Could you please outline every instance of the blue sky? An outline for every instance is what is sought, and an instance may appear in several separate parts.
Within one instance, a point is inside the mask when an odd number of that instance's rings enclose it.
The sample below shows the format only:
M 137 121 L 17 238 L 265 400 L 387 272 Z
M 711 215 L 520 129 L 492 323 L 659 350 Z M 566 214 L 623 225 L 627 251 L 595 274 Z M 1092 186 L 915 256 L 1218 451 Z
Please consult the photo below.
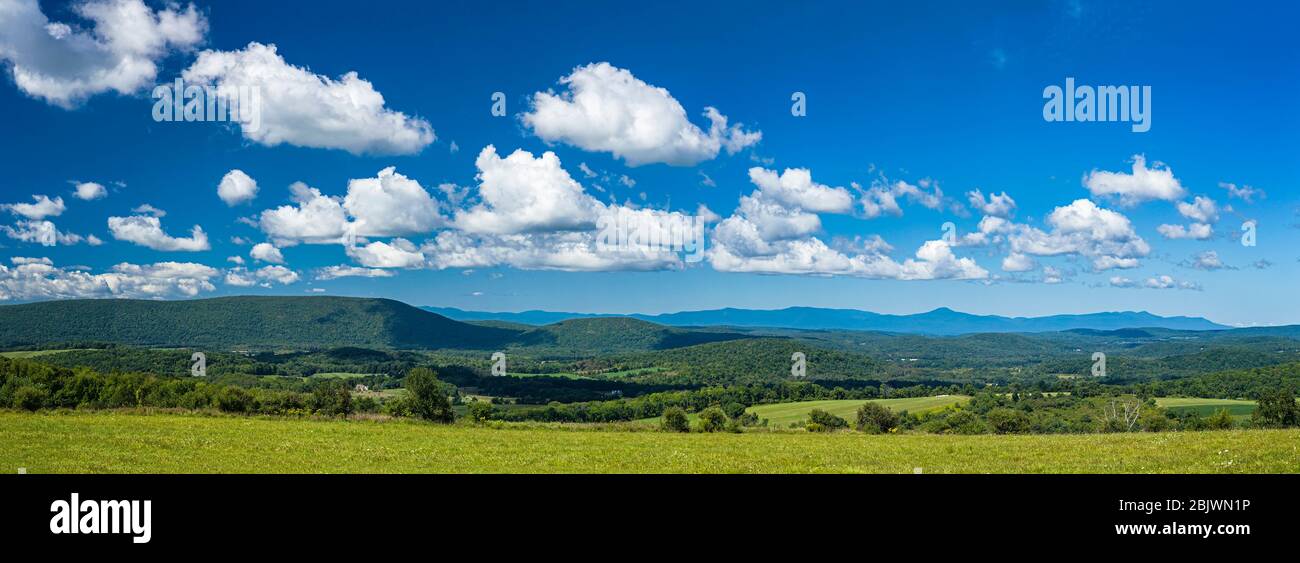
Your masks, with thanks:
M 243 294 L 383 296 L 418 304 L 472 309 L 647 313 L 721 307 L 826 306 L 905 314 L 943 306 L 974 313 L 1025 315 L 1139 309 L 1245 325 L 1300 323 L 1294 291 L 1300 163 L 1294 96 L 1300 85 L 1295 7 L 1266 4 L 1239 9 L 1201 2 L 808 3 L 502 3 L 194 2 L 194 7 L 128 0 L 59 3 L 6 0 L 0 14 L 1 198 L 0 297 L 9 302 L 78 297 L 180 298 Z M 260 87 L 262 124 L 257 132 L 229 123 L 154 121 L 152 89 L 185 73 L 200 82 Z M 686 262 L 679 253 L 608 254 L 593 246 L 596 220 L 621 209 L 660 221 L 698 215 L 708 209 L 704 261 Z M 1150 86 L 1151 130 L 1135 134 L 1128 123 L 1045 122 L 1043 90 L 1071 76 L 1080 85 Z M 219 198 L 218 187 L 233 169 L 228 194 L 250 194 L 243 177 L 256 182 L 256 196 Z M 1010 198 L 980 209 L 969 195 L 975 189 Z M 1254 247 L 1238 241 L 1246 220 L 1256 222 Z M 791 115 L 793 92 L 806 94 L 806 116 Z M 493 92 L 505 93 L 506 116 L 492 115 Z M 292 198 L 295 181 L 320 191 Z M 708 106 L 728 120 L 713 131 Z

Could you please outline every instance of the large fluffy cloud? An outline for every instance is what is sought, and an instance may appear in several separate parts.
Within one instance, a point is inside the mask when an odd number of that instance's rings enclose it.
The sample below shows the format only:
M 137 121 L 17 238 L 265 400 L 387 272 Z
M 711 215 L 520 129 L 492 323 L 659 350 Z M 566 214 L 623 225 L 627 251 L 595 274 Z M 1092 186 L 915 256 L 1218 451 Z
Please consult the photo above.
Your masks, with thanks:
M 420 184 L 395 171 L 393 166 L 380 171 L 375 178 L 353 179 L 349 181 L 347 193 L 341 205 L 353 218 L 353 231 L 359 236 L 391 236 L 429 232 L 442 223 L 440 206 Z
M 488 145 L 480 153 L 477 159 L 480 203 L 457 214 L 455 221 L 459 229 L 473 233 L 510 234 L 591 228 L 601 206 L 562 168 L 558 156 L 549 151 L 538 157 L 519 149 L 504 159 L 499 157 L 494 146 Z
M 1171 169 L 1157 162 L 1148 169 L 1144 155 L 1134 155 L 1131 173 L 1094 170 L 1083 177 L 1083 184 L 1094 197 L 1116 197 L 1122 205 L 1129 206 L 1151 200 L 1174 201 L 1182 198 L 1186 192 L 1178 179 L 1174 177 Z
M 89 26 L 49 21 L 36 0 L 6 0 L 0 4 L 0 58 L 8 63 L 15 83 L 26 94 L 66 108 L 73 107 L 90 96 L 110 91 L 131 95 L 156 79 L 159 61 L 171 52 L 188 49 L 201 42 L 206 31 L 206 22 L 192 4 L 182 9 L 176 3 L 154 12 L 141 0 L 95 0 L 74 4 L 73 11 L 86 20 Z
M 1028 256 L 1052 256 L 1075 255 L 1088 259 L 1094 270 L 1099 271 L 1115 268 L 1133 268 L 1139 266 L 1139 260 L 1151 252 L 1149 244 L 1136 233 L 1130 220 L 1119 212 L 1099 207 L 1088 199 L 1079 199 L 1068 205 L 1056 207 L 1047 217 L 1045 221 L 1050 230 L 1045 231 L 1025 224 L 1016 223 L 999 217 L 987 216 L 982 219 L 977 232 L 967 234 L 958 241 L 959 245 L 977 245 L 996 244 L 1007 245 L 1011 253 L 1003 262 L 1005 271 L 1024 271 L 1030 263 Z
M 707 132 L 689 121 L 683 107 L 666 89 L 653 86 L 635 77 L 629 71 L 601 62 L 579 67 L 559 81 L 567 90 L 558 94 L 550 91 L 534 93 L 531 111 L 522 115 L 523 124 L 547 142 L 563 142 L 590 151 L 609 152 L 633 166 L 651 163 L 690 165 L 715 158 L 722 149 L 734 153 L 759 141 L 762 133 L 745 131 L 740 124 L 728 126 L 728 119 L 712 107 L 705 108 L 705 115 L 711 123 Z
M 287 205 L 262 211 L 258 224 L 262 231 L 276 240 L 281 246 L 296 244 L 300 242 L 317 243 L 341 243 L 348 227 L 348 218 L 339 198 L 326 196 L 319 190 L 300 182 L 296 182 L 289 187 L 294 205 Z
M 210 249 L 208 237 L 199 225 L 193 225 L 190 237 L 174 237 L 164 232 L 159 218 L 155 216 L 135 215 L 126 217 L 108 217 L 108 227 L 115 239 L 127 241 L 159 251 L 205 251 Z
M 911 257 L 900 263 L 887 256 L 892 248 L 877 236 L 855 243 L 829 245 L 815 236 L 821 229 L 820 213 L 849 213 L 853 207 L 853 199 L 846 190 L 814 183 L 807 169 L 788 169 L 780 175 L 761 168 L 751 168 L 749 174 L 757 189 L 750 195 L 741 197 L 736 213 L 716 225 L 707 255 L 711 265 L 718 271 L 784 274 L 841 275 L 871 278 L 912 280 L 931 279 L 984 279 L 989 274 L 972 259 L 955 257 L 949 244 L 943 241 L 928 241 Z M 882 182 L 865 191 L 861 204 L 868 219 L 884 213 L 901 213 L 895 198 L 902 197 L 936 209 L 942 206 L 943 196 L 936 185 L 930 192 L 904 182 Z
M 281 247 L 302 242 L 319 244 L 344 243 L 351 237 L 380 237 L 428 233 L 443 223 L 440 206 L 419 183 L 400 174 L 391 167 L 379 172 L 376 177 L 350 180 L 345 197 L 324 196 L 321 191 L 299 182 L 289 186 L 294 204 L 263 211 L 258 221 L 259 227 Z
M 113 297 L 128 298 L 190 297 L 216 289 L 210 280 L 220 274 L 216 269 L 197 263 L 164 262 L 142 265 L 123 263 L 113 266 L 109 272 L 94 274 L 82 270 L 56 267 L 49 258 L 28 258 L 16 257 L 11 259 L 12 266 L 0 265 L 0 300 L 30 300 Z
M 1094 269 L 1099 271 L 1114 268 L 1131 268 L 1139 265 L 1139 259 L 1150 254 L 1150 246 L 1134 231 L 1131 221 L 1120 213 L 1099 207 L 1090 200 L 1080 199 L 1068 205 L 1055 208 L 1047 217 L 1046 222 L 1052 229 L 1049 233 L 1023 226 L 1014 229 L 1009 238 L 1013 252 L 1041 256 L 1051 256 L 1067 254 L 1077 254 L 1089 259 Z
M 244 137 L 269 147 L 285 143 L 302 147 L 342 149 L 355 154 L 415 154 L 435 140 L 434 132 L 427 122 L 387 108 L 383 96 L 367 81 L 351 71 L 336 80 L 287 63 L 278 53 L 275 45 L 265 45 L 253 42 L 241 51 L 204 51 L 183 74 L 185 81 L 217 88 L 225 87 L 232 97 L 239 87 L 256 87 L 260 104 L 260 122 L 253 125 L 241 124 Z

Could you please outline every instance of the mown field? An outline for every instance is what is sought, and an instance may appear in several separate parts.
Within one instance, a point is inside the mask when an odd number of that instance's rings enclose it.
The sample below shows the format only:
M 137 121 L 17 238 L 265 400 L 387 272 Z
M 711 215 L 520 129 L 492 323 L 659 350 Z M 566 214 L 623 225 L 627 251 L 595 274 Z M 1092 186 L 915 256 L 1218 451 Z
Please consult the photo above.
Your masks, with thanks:
M 1157 398 L 1155 403 L 1159 406 L 1173 412 L 1186 411 L 1196 411 L 1200 416 L 1209 417 L 1219 410 L 1224 409 L 1236 420 L 1244 420 L 1250 418 L 1257 406 L 1255 401 L 1227 399 L 1193 398 Z
M 98 412 L 28 413 L 5 411 L 0 412 L 0 467 L 3 471 L 108 473 L 243 472 L 514 472 L 853 473 L 858 472 L 911 473 L 919 466 L 926 473 L 988 472 L 993 473 L 1225 473 L 1300 472 L 1300 430 L 1247 430 L 1171 433 L 993 436 L 821 434 L 756 432 L 740 434 L 679 434 L 535 427 L 485 428 L 464 425 L 444 426 L 408 421 L 383 422 Z
M 883 405 L 896 412 L 907 411 L 914 414 L 932 411 L 968 401 L 971 397 L 963 395 L 942 395 L 930 397 L 867 400 L 861 399 L 804 401 L 770 404 L 750 407 L 745 411 L 753 413 L 761 419 L 768 419 L 769 428 L 787 428 L 791 423 L 806 422 L 810 411 L 814 409 L 821 409 L 847 420 L 851 424 L 855 422 L 857 410 L 867 401 Z M 660 417 L 636 420 L 638 424 L 652 425 L 660 423 Z M 698 413 L 689 413 L 688 418 L 692 423 L 698 419 Z
M 28 359 L 48 355 L 66 352 L 81 351 L 85 349 L 58 349 L 56 350 L 40 350 L 20 351 L 0 352 L 0 356 L 13 359 Z
M 755 414 L 761 419 L 767 418 L 771 427 L 783 428 L 790 424 L 807 420 L 809 412 L 814 409 L 821 409 L 846 420 L 852 424 L 856 419 L 857 411 L 866 400 L 830 400 L 794 402 L 755 406 L 746 410 Z M 970 397 L 962 395 L 944 395 L 940 396 L 891 399 L 879 399 L 869 401 L 889 408 L 895 412 L 907 411 L 916 414 L 940 409 L 968 401 Z

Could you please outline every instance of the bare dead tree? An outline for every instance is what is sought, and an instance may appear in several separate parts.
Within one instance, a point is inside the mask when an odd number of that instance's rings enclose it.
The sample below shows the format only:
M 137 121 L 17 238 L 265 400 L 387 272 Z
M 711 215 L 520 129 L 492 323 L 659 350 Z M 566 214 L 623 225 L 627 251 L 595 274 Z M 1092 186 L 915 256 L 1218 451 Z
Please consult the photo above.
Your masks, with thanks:
M 1133 431 L 1140 415 L 1141 403 L 1137 401 L 1127 401 L 1117 404 L 1117 400 L 1111 400 L 1109 404 L 1104 408 L 1105 415 L 1108 420 L 1112 420 L 1119 424 L 1129 432 Z

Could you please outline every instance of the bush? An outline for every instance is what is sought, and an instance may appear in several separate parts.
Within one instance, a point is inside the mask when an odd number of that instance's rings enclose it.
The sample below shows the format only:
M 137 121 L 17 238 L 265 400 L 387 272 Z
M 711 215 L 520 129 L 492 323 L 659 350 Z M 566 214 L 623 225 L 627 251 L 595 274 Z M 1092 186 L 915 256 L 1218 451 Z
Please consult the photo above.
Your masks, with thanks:
M 670 432 L 689 432 L 689 421 L 685 411 L 679 407 L 668 407 L 664 412 L 662 416 L 661 429 Z
M 994 433 L 1001 434 L 1014 434 L 1023 433 L 1029 430 L 1030 424 L 1028 416 L 1024 413 L 1018 410 L 1000 407 L 989 410 L 985 417 Z
M 426 368 L 415 368 L 410 371 L 405 378 L 404 385 L 410 395 L 412 413 L 426 420 L 443 423 L 453 423 L 455 418 L 447 393 L 433 371 Z
M 24 385 L 13 392 L 13 406 L 30 411 L 35 411 L 41 408 L 44 404 L 48 393 L 42 388 L 30 385 Z
M 217 408 L 223 412 L 247 412 L 251 410 L 252 404 L 252 393 L 237 387 L 221 387 L 221 391 L 217 392 Z
M 1213 430 L 1220 430 L 1231 429 L 1234 425 L 1233 419 L 1227 409 L 1219 409 L 1212 415 L 1206 419 L 1206 428 Z
M 697 427 L 700 432 L 717 432 L 725 429 L 728 421 L 727 416 L 721 408 L 717 407 L 710 407 L 700 412 Z
M 751 412 L 745 412 L 738 417 L 733 419 L 736 422 L 741 426 L 758 426 L 760 423 L 759 417 L 755 414 Z
M 810 431 L 832 431 L 848 427 L 848 422 L 844 419 L 821 409 L 812 409 L 809 414 L 809 422 L 808 427 Z
M 224 412 L 233 412 L 242 413 L 251 410 L 254 400 L 252 394 L 241 388 L 228 386 L 223 388 L 216 396 L 216 404 L 218 409 Z
M 988 432 L 988 427 L 976 414 L 966 409 L 958 409 L 946 417 L 940 425 L 939 432 L 966 435 L 982 434 Z
M 381 406 L 381 412 L 390 416 L 397 417 L 409 417 L 414 416 L 412 408 L 412 402 L 409 397 L 402 396 L 385 401 Z
M 476 423 L 481 423 L 491 418 L 493 411 L 493 406 L 487 401 L 478 400 L 468 404 L 468 412 L 471 419 Z
M 373 413 L 378 411 L 378 402 L 373 397 L 367 396 L 362 396 L 357 398 L 353 401 L 354 409 L 357 412 Z
M 729 419 L 735 419 L 741 417 L 745 412 L 745 406 L 738 402 L 730 402 L 722 406 L 722 409 Z
M 885 406 L 876 403 L 866 402 L 857 410 L 856 428 L 861 431 L 871 433 L 886 433 L 899 424 L 899 417 Z

